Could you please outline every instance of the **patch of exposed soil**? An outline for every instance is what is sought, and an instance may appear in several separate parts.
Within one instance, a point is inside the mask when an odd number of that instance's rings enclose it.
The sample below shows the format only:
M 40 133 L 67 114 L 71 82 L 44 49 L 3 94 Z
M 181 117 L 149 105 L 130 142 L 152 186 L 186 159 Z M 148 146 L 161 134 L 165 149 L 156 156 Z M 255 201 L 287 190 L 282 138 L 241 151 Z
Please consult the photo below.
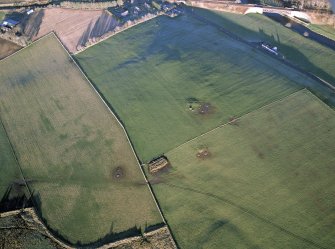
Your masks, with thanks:
M 119 167 L 113 169 L 112 174 L 113 179 L 122 179 L 125 175 L 125 173 L 122 167 L 119 166 Z
M 197 110 L 197 113 L 201 115 L 208 115 L 214 113 L 214 107 L 209 103 L 204 103 L 200 104 L 200 105 Z
M 239 120 L 235 117 L 231 117 L 230 119 L 229 117 L 229 121 L 228 124 L 236 126 L 239 126 Z
M 21 47 L 14 43 L 1 38 L 0 39 L 0 60 L 19 50 Z
M 197 158 L 202 159 L 207 159 L 211 157 L 212 156 L 209 150 L 207 149 L 209 148 L 203 148 L 205 149 L 200 149 L 197 153 L 197 155 L 196 153 Z

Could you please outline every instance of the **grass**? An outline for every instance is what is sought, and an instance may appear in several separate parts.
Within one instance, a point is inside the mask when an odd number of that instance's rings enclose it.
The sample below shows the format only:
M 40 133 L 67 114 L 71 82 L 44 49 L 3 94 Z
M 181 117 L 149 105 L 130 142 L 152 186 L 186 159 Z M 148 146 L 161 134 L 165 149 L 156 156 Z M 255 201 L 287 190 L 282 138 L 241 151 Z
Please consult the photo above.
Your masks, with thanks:
M 321 25 L 311 24 L 307 27 L 313 31 L 325 36 L 331 39 L 335 40 L 335 28 L 329 25 Z
M 6 14 L 6 12 L 0 11 L 0 20 L 1 22 L 4 18 Z
M 0 201 L 5 194 L 8 188 L 12 185 L 15 180 L 22 180 L 22 177 L 20 173 L 19 168 L 16 161 L 9 141 L 5 131 L 1 123 L 0 124 L 0 172 L 1 170 L 0 179 Z
M 143 228 L 162 222 L 158 211 L 151 196 L 132 150 L 120 125 L 108 110 L 54 36 L 51 34 L 11 57 L 0 62 L 0 113 L 26 178 L 31 180 L 29 185 L 36 193 L 36 203 L 48 225 L 73 243 L 77 242 L 86 243 L 98 240 L 108 234 L 122 232 L 135 226 Z M 116 178 L 114 172 L 120 166 L 123 171 L 122 177 Z
M 78 54 L 76 58 L 85 72 L 111 104 L 123 122 L 142 161 L 146 161 L 175 147 L 188 140 L 221 124 L 226 122 L 232 117 L 237 117 L 287 95 L 307 85 L 319 85 L 303 75 L 285 66 L 272 58 L 226 36 L 215 27 L 198 21 L 186 14 L 177 18 L 159 17 L 114 36 Z M 214 108 L 213 113 L 209 115 L 199 115 L 189 110 L 189 103 L 195 100 L 205 103 L 210 103 Z
M 265 16 L 257 14 L 251 14 L 247 15 L 235 14 L 224 12 L 214 12 L 202 9 L 195 8 L 194 11 L 198 14 L 207 17 L 238 35 L 249 41 L 265 41 L 277 46 L 280 53 L 284 54 L 286 58 L 295 64 L 316 75 L 322 78 L 335 86 L 335 64 L 333 63 L 335 60 L 335 54 L 333 50 L 300 35 Z
M 302 90 L 279 101 L 244 116 L 238 120 L 238 125 L 226 125 L 179 147 L 166 154 L 172 165 L 170 172 L 160 175 L 158 184 L 154 184 L 153 188 L 169 224 L 181 248 L 334 248 L 335 244 L 334 214 L 335 196 L 334 156 L 335 124 L 335 112 L 306 90 Z M 204 159 L 197 158 L 196 154 L 201 148 L 206 148 L 211 152 L 211 157 Z

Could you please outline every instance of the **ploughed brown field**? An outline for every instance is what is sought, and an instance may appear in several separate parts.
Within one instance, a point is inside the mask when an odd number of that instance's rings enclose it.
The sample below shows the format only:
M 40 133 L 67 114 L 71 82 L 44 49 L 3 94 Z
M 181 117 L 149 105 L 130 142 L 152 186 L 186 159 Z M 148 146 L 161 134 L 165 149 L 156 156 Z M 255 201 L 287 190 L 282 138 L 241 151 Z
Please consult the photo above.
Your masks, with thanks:
M 30 37 L 34 41 L 52 31 L 54 31 L 68 51 L 75 52 L 85 45 L 89 41 L 102 36 L 108 32 L 113 30 L 118 25 L 118 21 L 108 12 L 104 10 L 77 10 L 57 8 L 52 8 L 35 11 L 24 23 L 24 33 Z

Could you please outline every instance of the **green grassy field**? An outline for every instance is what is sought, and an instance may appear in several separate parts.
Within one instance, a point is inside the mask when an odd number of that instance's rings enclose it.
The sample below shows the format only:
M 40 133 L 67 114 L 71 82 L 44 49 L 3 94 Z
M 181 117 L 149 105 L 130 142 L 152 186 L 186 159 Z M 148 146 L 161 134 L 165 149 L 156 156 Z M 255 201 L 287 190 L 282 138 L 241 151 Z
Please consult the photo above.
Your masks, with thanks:
M 228 29 L 232 32 L 240 36 L 249 41 L 265 41 L 270 43 L 274 46 L 278 47 L 279 52 L 283 53 L 287 59 L 308 71 L 322 78 L 335 86 L 335 64 L 333 63 L 335 60 L 335 54 L 333 50 L 319 44 L 300 35 L 265 16 L 257 14 L 242 15 L 223 12 L 214 12 L 203 9 L 194 8 L 194 12 L 198 14 L 206 17 Z
M 146 161 L 175 147 L 188 140 L 221 124 L 226 122 L 232 117 L 237 117 L 300 89 L 304 86 L 319 85 L 268 56 L 242 43 L 236 42 L 212 26 L 198 21 L 187 14 L 174 19 L 167 17 L 160 17 L 132 28 L 94 46 L 77 55 L 76 58 L 88 76 L 97 86 L 119 115 L 129 133 L 136 150 L 142 160 Z M 198 115 L 196 107 L 200 104 L 192 104 L 193 112 L 188 108 L 192 101 L 198 101 L 202 103 L 209 103 L 214 107 L 209 115 Z
M 5 12 L 1 11 L 0 12 L 0 20 L 1 22 L 4 18 L 6 14 Z
M 310 29 L 331 39 L 335 40 L 335 28 L 329 25 L 321 25 L 311 24 L 307 27 Z
M 17 164 L 12 150 L 8 139 L 4 129 L 1 123 L 0 124 L 0 173 L 1 171 L 0 178 L 0 201 L 4 195 L 9 187 L 16 181 L 21 181 L 22 177 L 20 173 L 19 168 Z
M 85 243 L 97 240 L 109 233 L 117 233 L 137 226 L 142 228 L 162 222 L 158 211 L 151 196 L 132 150 L 120 125 L 108 110 L 54 36 L 51 34 L 15 55 L 0 62 L 0 114 L 16 152 L 26 178 L 31 180 L 30 187 L 35 191 L 37 203 L 49 226 L 71 241 Z
M 153 187 L 164 214 L 181 248 L 335 248 L 335 240 L 334 208 L 335 202 L 334 148 L 335 134 L 335 112 L 306 90 L 302 90 L 279 101 L 244 116 L 238 120 L 237 125 L 226 125 L 179 147 L 166 154 L 172 165 L 170 172 L 161 174 Z M 197 158 L 198 151 L 204 147 L 210 152 L 210 156 L 204 159 Z

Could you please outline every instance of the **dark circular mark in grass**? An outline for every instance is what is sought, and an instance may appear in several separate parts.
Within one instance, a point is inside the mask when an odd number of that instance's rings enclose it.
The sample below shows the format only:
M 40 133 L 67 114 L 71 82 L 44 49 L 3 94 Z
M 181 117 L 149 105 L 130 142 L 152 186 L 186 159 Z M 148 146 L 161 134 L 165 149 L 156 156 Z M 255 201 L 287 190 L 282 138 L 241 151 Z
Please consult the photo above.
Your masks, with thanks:
M 124 177 L 125 175 L 125 173 L 122 167 L 118 166 L 118 167 L 113 169 L 112 173 L 113 179 L 120 179 Z

